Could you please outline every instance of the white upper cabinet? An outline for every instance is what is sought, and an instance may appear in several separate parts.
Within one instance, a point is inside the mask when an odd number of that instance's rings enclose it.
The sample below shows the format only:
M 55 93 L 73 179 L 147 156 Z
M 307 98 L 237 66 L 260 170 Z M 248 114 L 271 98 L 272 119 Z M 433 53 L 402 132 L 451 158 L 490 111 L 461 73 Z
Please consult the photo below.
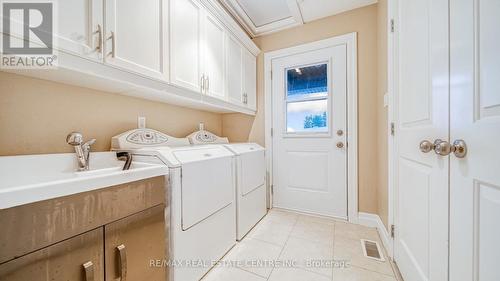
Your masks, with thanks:
M 242 65 L 243 57 L 243 49 L 238 41 L 232 36 L 227 36 L 227 51 L 226 55 L 227 59 L 227 85 L 228 97 L 229 101 L 235 104 L 239 105 L 243 105 L 243 63 Z
M 256 57 L 251 53 L 244 48 L 243 55 L 243 102 L 248 108 L 252 110 L 256 110 L 256 88 L 257 84 L 256 73 Z
M 225 92 L 225 30 L 221 23 L 210 14 L 205 12 L 203 18 L 204 33 L 203 58 L 203 72 L 205 80 L 204 88 L 206 94 L 222 99 L 226 99 Z
M 257 47 L 235 21 L 230 17 L 217 0 L 66 0 L 57 2 L 57 9 L 64 12 L 57 13 L 57 27 L 54 31 L 54 49 L 61 51 L 58 55 L 57 69 L 49 72 L 24 71 L 20 74 L 71 84 L 158 101 L 181 104 L 188 107 L 201 108 L 218 112 L 238 112 L 254 114 L 256 109 L 256 55 L 259 51 Z M 22 32 L 13 30 L 9 35 L 19 43 L 23 39 Z M 20 73 L 17 69 L 11 72 Z
M 102 60 L 102 52 L 103 12 L 103 0 L 65 0 L 57 2 L 58 8 L 62 12 L 58 14 L 58 26 L 54 41 L 57 49 L 88 58 L 96 60 Z
M 104 38 L 105 46 L 105 62 L 116 66 L 154 78 L 162 80 L 168 80 L 167 63 L 167 43 L 168 35 L 167 31 L 168 15 L 168 0 L 105 0 L 105 34 Z
M 241 106 L 249 108 L 251 110 L 256 110 L 256 57 L 251 53 L 237 40 L 232 36 L 228 34 L 227 45 L 227 50 L 226 54 L 227 60 L 227 89 L 229 102 Z
M 170 38 L 171 52 L 170 58 L 171 82 L 176 85 L 196 91 L 202 91 L 201 52 L 202 25 L 201 27 L 202 16 L 204 12 L 202 6 L 195 0 L 171 0 L 170 23 L 171 34 Z

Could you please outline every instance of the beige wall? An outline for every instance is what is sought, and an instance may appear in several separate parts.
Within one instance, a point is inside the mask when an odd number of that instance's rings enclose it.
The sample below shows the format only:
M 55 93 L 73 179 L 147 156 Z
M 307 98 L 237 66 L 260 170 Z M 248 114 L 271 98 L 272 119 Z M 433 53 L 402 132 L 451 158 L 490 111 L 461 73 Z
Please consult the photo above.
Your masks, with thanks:
M 256 118 L 244 117 L 240 114 L 227 114 L 223 116 L 223 133 L 233 140 L 242 141 L 249 140 L 264 144 L 264 112 L 263 53 L 270 51 L 315 41 L 352 32 L 358 32 L 358 61 L 359 145 L 359 210 L 363 212 L 377 213 L 378 209 L 377 196 L 378 172 L 377 167 L 377 105 L 377 78 L 377 5 L 372 5 L 322 19 L 297 27 L 254 39 L 255 43 L 261 48 L 262 52 L 258 59 L 257 83 L 258 95 L 258 112 Z M 241 120 L 244 120 L 245 126 L 240 126 Z
M 377 119 L 377 134 L 378 138 L 377 143 L 378 161 L 377 166 L 378 170 L 377 203 L 377 213 L 386 227 L 388 228 L 388 140 L 387 138 L 388 130 L 387 126 L 388 122 L 388 112 L 387 107 L 384 107 L 384 96 L 388 90 L 387 53 L 388 49 L 387 24 L 387 0 L 378 0 L 378 66 L 377 109 L 378 114 Z
M 147 116 L 147 126 L 178 137 L 185 136 L 195 130 L 200 120 L 205 123 L 206 128 L 217 134 L 221 134 L 222 118 L 221 114 L 200 111 L 129 97 L 78 87 L 11 74 L 0 72 L 0 155 L 32 154 L 47 153 L 69 152 L 73 149 L 65 143 L 66 134 L 75 130 L 83 133 L 85 138 L 96 138 L 97 141 L 93 147 L 93 151 L 104 151 L 109 150 L 111 137 L 127 130 L 137 127 L 137 116 Z

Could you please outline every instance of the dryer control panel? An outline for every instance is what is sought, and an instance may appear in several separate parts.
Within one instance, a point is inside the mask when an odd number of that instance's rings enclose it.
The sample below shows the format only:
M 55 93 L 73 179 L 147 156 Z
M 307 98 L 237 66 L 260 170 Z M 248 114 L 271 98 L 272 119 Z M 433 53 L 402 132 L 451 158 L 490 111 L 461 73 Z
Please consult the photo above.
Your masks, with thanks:
M 229 143 L 228 139 L 224 137 L 219 137 L 216 135 L 210 132 L 204 130 L 202 131 L 198 131 L 191 134 L 186 138 L 188 138 L 190 143 L 193 144 L 197 145 L 204 144 L 225 144 Z
M 156 147 L 163 146 L 167 147 L 186 146 L 190 145 L 188 138 L 175 138 L 155 130 L 151 129 L 135 129 L 123 133 L 112 138 L 112 149 L 135 149 L 149 147 Z
M 228 138 L 224 137 L 220 137 L 208 131 L 204 130 L 204 126 L 203 123 L 200 123 L 199 128 L 199 130 L 187 136 L 188 139 L 190 143 L 195 145 L 210 144 L 225 144 L 229 143 L 229 142 Z

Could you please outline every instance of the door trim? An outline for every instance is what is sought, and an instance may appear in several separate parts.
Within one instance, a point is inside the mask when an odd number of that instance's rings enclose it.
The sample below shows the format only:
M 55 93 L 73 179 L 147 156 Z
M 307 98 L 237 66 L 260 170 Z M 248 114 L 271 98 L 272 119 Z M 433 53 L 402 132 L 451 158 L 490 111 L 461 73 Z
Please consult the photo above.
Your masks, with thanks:
M 267 204 L 268 208 L 272 208 L 273 204 L 273 193 L 271 188 L 273 184 L 272 157 L 273 153 L 272 140 L 272 126 L 273 122 L 272 101 L 272 60 L 282 57 L 325 48 L 341 45 L 346 45 L 347 49 L 347 137 L 347 142 L 348 146 L 347 155 L 347 175 L 348 221 L 354 223 L 358 223 L 358 120 L 358 109 L 357 100 L 358 94 L 357 83 L 357 33 L 354 32 L 318 41 L 278 50 L 264 53 L 264 88 L 265 110 L 265 139 L 266 157 L 267 177 L 268 200 Z
M 398 96 L 397 87 L 398 79 L 397 75 L 398 53 L 397 39 L 399 34 L 398 31 L 398 0 L 389 0 L 387 4 L 387 31 L 388 35 L 387 50 L 387 83 L 388 105 L 387 131 L 388 135 L 387 142 L 388 147 L 387 151 L 388 167 L 388 226 L 390 231 L 391 226 L 396 224 L 397 207 L 397 173 L 398 137 L 398 132 L 394 127 L 394 134 L 391 133 L 392 125 L 399 124 L 398 111 Z M 393 237 L 389 236 L 389 243 L 385 245 L 389 256 L 394 260 L 394 247 L 396 232 Z

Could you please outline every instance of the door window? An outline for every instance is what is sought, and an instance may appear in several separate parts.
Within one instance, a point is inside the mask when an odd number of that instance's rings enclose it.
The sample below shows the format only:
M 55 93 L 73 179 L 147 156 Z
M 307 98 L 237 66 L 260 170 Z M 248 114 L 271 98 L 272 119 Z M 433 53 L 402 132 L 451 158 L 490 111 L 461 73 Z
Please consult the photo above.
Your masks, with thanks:
M 329 119 L 330 113 L 329 108 L 328 63 L 317 64 L 286 69 L 286 94 L 285 98 L 286 110 L 286 134 L 309 133 L 329 133 Z

